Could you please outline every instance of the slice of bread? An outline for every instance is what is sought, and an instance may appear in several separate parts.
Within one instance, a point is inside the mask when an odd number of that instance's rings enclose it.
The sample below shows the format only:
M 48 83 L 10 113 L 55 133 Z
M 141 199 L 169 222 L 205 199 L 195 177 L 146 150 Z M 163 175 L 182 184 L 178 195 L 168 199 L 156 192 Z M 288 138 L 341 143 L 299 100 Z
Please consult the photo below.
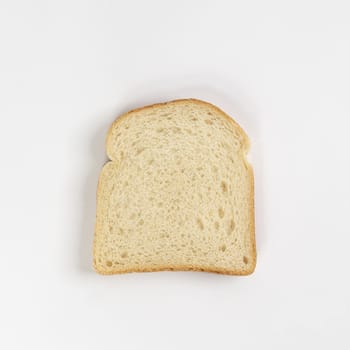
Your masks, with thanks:
M 245 157 L 249 147 L 249 140 L 238 124 L 217 107 L 199 100 L 187 99 L 153 105 L 130 111 L 117 119 L 108 132 L 106 146 L 110 161 L 105 164 L 100 175 L 97 194 L 97 214 L 94 243 L 94 267 L 100 274 L 113 274 L 131 272 L 170 270 L 194 270 L 246 276 L 254 271 L 256 260 L 254 225 L 254 203 L 253 172 Z

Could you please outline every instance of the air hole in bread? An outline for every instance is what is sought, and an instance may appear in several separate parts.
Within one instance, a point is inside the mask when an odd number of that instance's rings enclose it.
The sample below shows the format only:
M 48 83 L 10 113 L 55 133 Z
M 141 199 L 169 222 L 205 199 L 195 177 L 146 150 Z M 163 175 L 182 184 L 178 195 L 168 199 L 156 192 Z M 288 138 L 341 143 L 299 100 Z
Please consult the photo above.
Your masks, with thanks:
M 219 249 L 220 251 L 225 252 L 226 250 L 226 245 L 224 244 L 220 246 Z
M 233 232 L 235 228 L 235 223 L 233 219 L 231 219 L 229 223 L 228 234 L 234 233 Z
M 138 155 L 142 153 L 145 149 L 146 148 L 139 148 L 136 153 Z
M 243 256 L 243 260 L 244 264 L 248 264 L 249 260 L 246 256 Z
M 222 181 L 221 184 L 221 188 L 223 193 L 227 193 L 227 185 L 225 181 Z
M 129 252 L 126 251 L 122 252 L 121 257 L 123 258 L 127 258 L 128 257 L 128 253 Z
M 209 119 L 206 119 L 205 122 L 206 124 L 210 125 L 214 124 L 212 123 L 214 122 Z
M 224 211 L 222 207 L 221 206 L 218 210 L 218 214 L 220 218 L 223 218 L 224 216 Z
M 197 223 L 199 228 L 202 230 L 204 229 L 204 225 L 201 219 L 199 218 L 197 218 Z
M 114 264 L 110 261 L 108 259 L 106 262 L 106 266 L 109 267 L 110 267 Z

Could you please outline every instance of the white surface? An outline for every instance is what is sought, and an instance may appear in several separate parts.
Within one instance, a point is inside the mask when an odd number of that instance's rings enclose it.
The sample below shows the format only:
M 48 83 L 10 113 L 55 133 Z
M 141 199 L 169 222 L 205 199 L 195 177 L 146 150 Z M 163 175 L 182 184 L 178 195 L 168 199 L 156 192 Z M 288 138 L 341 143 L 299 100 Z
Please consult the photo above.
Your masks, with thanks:
M 350 53 L 349 1 L 176 1 L 42 1 L 0 1 L 0 107 L 1 205 L 0 266 L 0 349 L 153 349 L 350 349 L 350 314 L 349 252 L 350 166 L 349 109 Z M 250 277 L 232 277 L 201 273 L 170 273 L 134 274 L 106 277 L 95 274 L 90 266 L 95 210 L 95 194 L 99 170 L 105 160 L 104 140 L 107 129 L 116 116 L 132 108 L 156 102 L 185 97 L 193 97 L 211 101 L 236 118 L 252 139 L 251 158 L 256 176 L 256 232 L 258 247 L 257 271 Z

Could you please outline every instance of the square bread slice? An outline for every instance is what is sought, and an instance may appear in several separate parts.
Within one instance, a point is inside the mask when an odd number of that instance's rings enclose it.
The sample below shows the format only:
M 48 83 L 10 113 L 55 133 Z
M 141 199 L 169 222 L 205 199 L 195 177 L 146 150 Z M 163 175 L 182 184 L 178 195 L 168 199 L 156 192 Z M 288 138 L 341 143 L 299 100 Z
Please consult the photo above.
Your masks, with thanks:
M 250 142 L 241 127 L 222 111 L 211 104 L 193 99 L 186 99 L 153 105 L 130 111 L 117 119 L 108 132 L 106 144 L 109 161 L 104 166 L 100 175 L 97 194 L 97 213 L 94 242 L 94 268 L 98 273 L 107 274 L 169 270 L 194 270 L 246 276 L 254 271 L 256 263 L 256 255 L 254 225 L 254 190 L 252 169 L 245 158 Z

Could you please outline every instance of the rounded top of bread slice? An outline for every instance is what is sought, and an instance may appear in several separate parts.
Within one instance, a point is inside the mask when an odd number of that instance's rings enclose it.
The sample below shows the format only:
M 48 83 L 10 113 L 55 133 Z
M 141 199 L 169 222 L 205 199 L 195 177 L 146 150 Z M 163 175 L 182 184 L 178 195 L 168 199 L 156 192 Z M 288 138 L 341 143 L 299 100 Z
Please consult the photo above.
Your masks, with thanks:
M 155 124 L 157 127 L 157 132 L 161 132 L 160 124 L 165 126 L 173 124 L 174 125 L 181 122 L 190 123 L 188 126 L 194 133 L 200 128 L 205 129 L 216 124 L 227 130 L 225 131 L 233 132 L 236 139 L 239 143 L 239 147 L 243 153 L 247 153 L 250 145 L 249 139 L 243 129 L 229 116 L 219 108 L 210 103 L 196 99 L 181 99 L 172 101 L 150 105 L 132 110 L 118 117 L 111 126 L 108 132 L 106 142 L 107 155 L 112 160 L 118 159 L 118 154 L 116 154 L 116 140 L 119 144 L 124 138 L 127 142 L 127 130 L 134 127 L 138 127 L 140 123 L 146 123 L 150 125 Z

